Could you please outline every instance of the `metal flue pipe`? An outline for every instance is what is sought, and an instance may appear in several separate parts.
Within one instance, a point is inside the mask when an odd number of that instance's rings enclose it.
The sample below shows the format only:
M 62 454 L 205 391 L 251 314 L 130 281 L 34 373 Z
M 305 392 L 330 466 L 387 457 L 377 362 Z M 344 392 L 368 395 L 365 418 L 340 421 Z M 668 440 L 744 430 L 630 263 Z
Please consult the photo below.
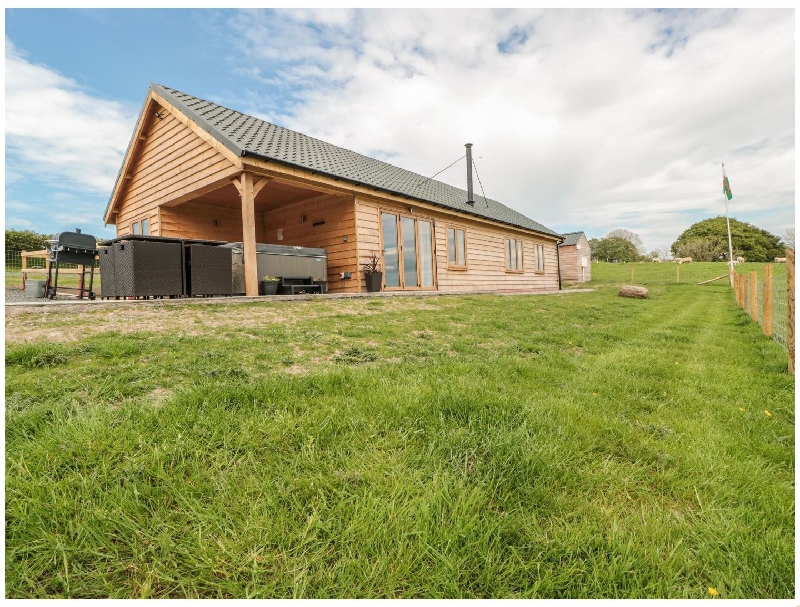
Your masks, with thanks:
M 465 143 L 466 150 L 467 170 L 467 188 L 468 198 L 467 203 L 473 206 L 474 202 L 473 188 L 472 173 L 472 151 L 471 153 L 472 143 Z

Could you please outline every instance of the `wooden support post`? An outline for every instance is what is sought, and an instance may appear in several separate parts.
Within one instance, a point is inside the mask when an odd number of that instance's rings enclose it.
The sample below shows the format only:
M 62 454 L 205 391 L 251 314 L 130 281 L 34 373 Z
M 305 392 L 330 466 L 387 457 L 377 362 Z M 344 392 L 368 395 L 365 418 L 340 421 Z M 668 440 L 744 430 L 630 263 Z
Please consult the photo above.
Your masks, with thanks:
M 795 321 L 795 297 L 794 293 L 795 281 L 795 262 L 794 249 L 786 249 L 787 292 L 787 334 L 788 364 L 789 372 L 795 375 L 795 360 L 794 362 L 795 350 L 794 323 Z
M 239 183 L 242 208 L 243 244 L 243 256 L 245 280 L 245 291 L 247 296 L 258 296 L 258 274 L 256 250 L 256 237 L 254 203 L 253 175 L 248 172 L 244 172 Z
M 677 264 L 676 265 L 676 283 L 680 283 L 680 263 L 679 263 Z
M 762 300 L 763 306 L 763 321 L 762 330 L 765 336 L 771 337 L 773 331 L 772 327 L 773 313 L 773 267 L 769 264 L 764 264 L 763 296 Z
M 749 273 L 749 294 L 750 298 L 749 303 L 749 310 L 751 318 L 754 322 L 758 323 L 758 304 L 757 299 L 758 281 L 757 272 L 754 271 Z

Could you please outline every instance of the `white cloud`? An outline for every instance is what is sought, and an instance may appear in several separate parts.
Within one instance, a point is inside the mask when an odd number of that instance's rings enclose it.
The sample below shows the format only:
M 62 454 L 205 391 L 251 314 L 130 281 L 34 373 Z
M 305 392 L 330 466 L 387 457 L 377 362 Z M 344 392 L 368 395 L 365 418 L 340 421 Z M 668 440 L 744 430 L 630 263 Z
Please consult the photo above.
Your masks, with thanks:
M 6 39 L 6 113 L 5 128 L 7 151 L 6 159 L 15 182 L 31 179 L 50 183 L 58 187 L 71 188 L 109 194 L 113 186 L 132 132 L 137 115 L 136 107 L 128 107 L 116 102 L 97 98 L 87 93 L 73 80 L 65 77 L 48 67 L 30 62 L 10 41 Z
M 638 231 L 649 249 L 672 242 L 691 222 L 724 212 L 719 162 L 725 161 L 734 194 L 730 214 L 756 214 L 771 222 L 794 216 L 794 16 L 791 10 L 673 11 L 572 10 L 518 11 L 415 10 L 241 12 L 230 22 L 246 60 L 242 64 L 266 84 L 294 97 L 296 104 L 273 120 L 297 130 L 429 176 L 463 154 L 463 143 L 471 141 L 486 194 L 555 229 L 583 229 L 597 237 L 618 226 Z M 463 165 L 445 172 L 440 179 L 464 187 Z M 758 224 L 779 234 L 789 226 Z
M 5 225 L 10 229 L 25 229 L 33 227 L 33 223 L 29 220 L 17 217 L 5 217 Z

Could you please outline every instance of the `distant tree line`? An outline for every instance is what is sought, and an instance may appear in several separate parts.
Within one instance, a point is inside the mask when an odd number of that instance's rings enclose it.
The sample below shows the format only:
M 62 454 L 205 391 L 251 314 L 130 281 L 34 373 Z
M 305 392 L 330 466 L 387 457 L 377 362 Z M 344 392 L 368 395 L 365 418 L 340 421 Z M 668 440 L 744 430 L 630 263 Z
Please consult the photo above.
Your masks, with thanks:
M 600 239 L 590 239 L 589 243 L 592 259 L 599 261 L 616 262 L 626 262 L 637 261 L 640 256 L 635 245 L 630 240 L 617 236 L 607 236 Z
M 728 253 L 727 227 L 725 217 L 720 216 L 697 222 L 684 231 L 670 247 L 663 247 L 646 254 L 641 238 L 633 231 L 622 229 L 615 229 L 602 238 L 589 240 L 592 260 L 625 263 L 653 259 L 667 259 L 670 254 L 677 257 L 690 257 L 695 261 L 728 261 Z M 785 257 L 787 247 L 794 248 L 794 228 L 787 229 L 783 239 L 755 226 L 730 218 L 731 238 L 734 259 L 742 257 L 749 262 L 771 262 L 777 257 Z

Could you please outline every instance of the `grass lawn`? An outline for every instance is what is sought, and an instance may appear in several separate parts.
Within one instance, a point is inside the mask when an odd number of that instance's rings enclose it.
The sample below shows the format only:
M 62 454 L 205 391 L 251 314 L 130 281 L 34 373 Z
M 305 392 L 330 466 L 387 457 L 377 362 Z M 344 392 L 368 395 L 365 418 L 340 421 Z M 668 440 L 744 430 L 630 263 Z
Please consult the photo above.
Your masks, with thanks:
M 737 309 L 728 288 L 665 283 L 649 285 L 651 300 L 618 298 L 618 282 L 596 270 L 597 291 L 554 296 L 469 296 L 298 301 L 269 303 L 94 306 L 78 313 L 63 309 L 6 309 L 6 597 L 621 597 L 704 598 L 712 587 L 724 598 L 794 598 L 794 378 L 786 372 L 787 354 Z

